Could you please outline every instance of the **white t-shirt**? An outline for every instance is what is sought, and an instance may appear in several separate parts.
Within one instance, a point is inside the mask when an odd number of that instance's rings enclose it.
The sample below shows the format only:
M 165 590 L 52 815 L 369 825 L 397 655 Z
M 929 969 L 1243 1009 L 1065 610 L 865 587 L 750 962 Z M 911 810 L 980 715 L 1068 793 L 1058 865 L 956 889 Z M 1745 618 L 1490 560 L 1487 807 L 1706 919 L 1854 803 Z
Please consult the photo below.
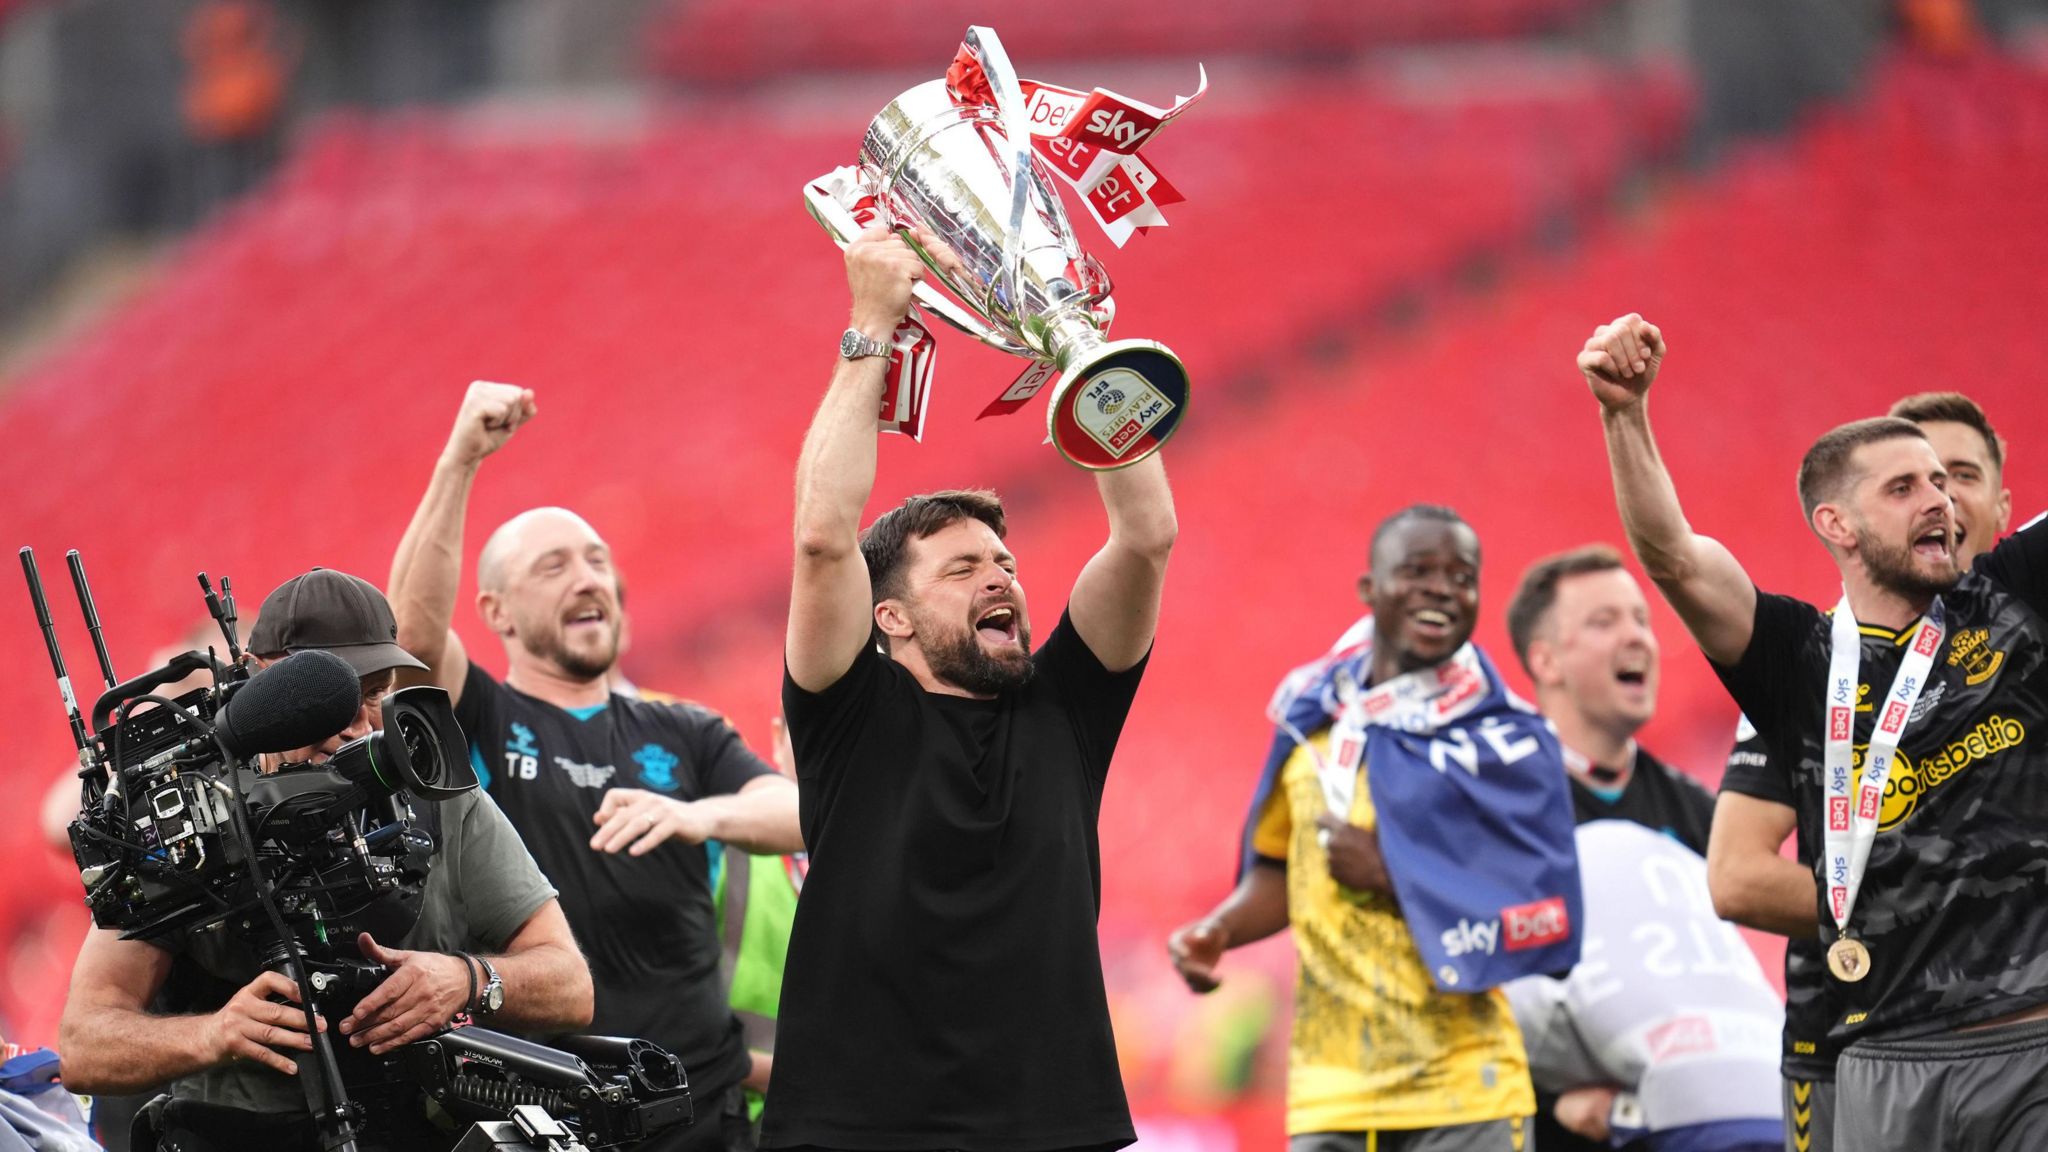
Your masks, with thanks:
M 1784 1006 L 1737 929 L 1714 914 L 1704 859 L 1676 840 L 1633 823 L 1603 819 L 1582 825 L 1576 832 L 1584 889 L 1584 947 L 1582 961 L 1563 979 L 1530 976 L 1505 986 L 1527 1046 L 1533 1077 L 1540 1091 L 1558 1093 L 1586 1085 L 1617 1085 L 1634 1093 L 1644 1127 L 1652 1132 L 1720 1121 L 1781 1118 L 1779 1059 Z

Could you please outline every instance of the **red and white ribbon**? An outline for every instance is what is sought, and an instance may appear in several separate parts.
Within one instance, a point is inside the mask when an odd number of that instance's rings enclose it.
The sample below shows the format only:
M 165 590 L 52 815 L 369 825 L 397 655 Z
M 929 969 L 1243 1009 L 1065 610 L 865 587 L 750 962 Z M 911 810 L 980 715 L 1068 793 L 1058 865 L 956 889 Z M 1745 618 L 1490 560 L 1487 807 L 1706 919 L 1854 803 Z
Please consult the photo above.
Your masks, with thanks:
M 1100 88 L 1085 92 L 1030 80 L 1020 80 L 1032 147 L 1062 179 L 1075 188 L 1104 232 L 1121 248 L 1131 236 L 1167 224 L 1161 208 L 1185 199 L 1138 151 L 1206 92 L 1206 70 L 1200 68 L 1196 92 L 1162 109 Z M 957 103 L 996 103 L 976 54 L 963 43 L 947 73 L 948 89 Z

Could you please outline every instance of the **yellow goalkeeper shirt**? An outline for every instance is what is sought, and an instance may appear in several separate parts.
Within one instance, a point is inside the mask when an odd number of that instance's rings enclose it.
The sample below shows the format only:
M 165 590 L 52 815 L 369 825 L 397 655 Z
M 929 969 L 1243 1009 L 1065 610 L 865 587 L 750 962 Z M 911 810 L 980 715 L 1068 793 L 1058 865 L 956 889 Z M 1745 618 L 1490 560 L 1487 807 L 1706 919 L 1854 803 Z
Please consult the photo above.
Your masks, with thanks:
M 1531 1116 L 1534 1096 L 1521 1036 L 1503 992 L 1445 993 L 1435 990 L 1396 903 L 1390 897 L 1341 887 L 1330 875 L 1315 819 L 1328 808 L 1316 766 L 1327 745 L 1327 731 L 1293 754 L 1258 817 L 1252 844 L 1259 857 L 1286 862 L 1290 918 L 1298 959 L 1296 1003 L 1289 1058 L 1288 1134 L 1431 1128 Z M 1362 765 L 1349 820 L 1365 828 L 1377 826 Z

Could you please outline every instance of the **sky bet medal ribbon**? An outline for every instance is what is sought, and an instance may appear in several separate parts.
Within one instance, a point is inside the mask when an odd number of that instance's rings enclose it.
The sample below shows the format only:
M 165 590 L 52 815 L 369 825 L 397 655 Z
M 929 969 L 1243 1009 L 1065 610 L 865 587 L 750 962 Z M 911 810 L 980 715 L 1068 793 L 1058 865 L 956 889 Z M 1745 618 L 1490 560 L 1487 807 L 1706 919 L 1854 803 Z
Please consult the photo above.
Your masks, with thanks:
M 1933 600 L 1886 695 L 1876 703 L 1876 718 L 1860 773 L 1855 771 L 1853 741 L 1861 648 L 1859 629 L 1845 591 L 1832 619 L 1829 676 L 1824 702 L 1824 785 L 1826 804 L 1823 859 L 1829 910 L 1839 935 L 1827 951 L 1828 968 L 1840 980 L 1853 983 L 1866 978 L 1872 965 L 1868 948 L 1850 933 L 1848 926 L 1879 820 L 1885 784 L 1901 738 L 1945 635 L 1945 610 L 1939 598 Z
M 1018 79 L 994 31 L 972 26 L 945 79 L 924 82 L 893 100 L 868 126 L 857 166 L 836 169 L 806 186 L 806 207 L 842 248 L 876 220 L 897 229 L 932 271 L 914 290 L 917 306 L 993 347 L 1031 360 L 1030 366 L 981 415 L 1012 413 L 1052 383 L 1046 420 L 1049 439 L 1066 458 L 1088 469 L 1110 470 L 1142 461 L 1175 432 L 1187 411 L 1189 379 L 1178 357 L 1158 342 L 1104 337 L 1114 313 L 1109 276 L 1073 235 L 1055 180 L 1073 186 L 1115 244 L 1166 222 L 1159 209 L 1182 198 L 1137 151 L 1206 90 L 1205 74 L 1195 95 L 1162 110 L 1100 89 L 1087 93 Z M 884 410 L 899 417 L 892 428 L 917 435 L 931 370 L 930 339 L 899 331 Z M 958 263 L 924 247 L 920 232 L 936 240 Z

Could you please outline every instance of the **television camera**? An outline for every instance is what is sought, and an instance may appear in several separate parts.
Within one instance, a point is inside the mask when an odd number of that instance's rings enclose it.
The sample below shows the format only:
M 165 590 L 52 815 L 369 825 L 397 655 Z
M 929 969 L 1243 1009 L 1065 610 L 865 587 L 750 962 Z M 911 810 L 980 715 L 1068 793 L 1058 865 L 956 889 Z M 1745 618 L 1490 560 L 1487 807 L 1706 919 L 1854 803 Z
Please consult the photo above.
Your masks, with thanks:
M 361 707 L 360 681 L 346 661 L 317 649 L 292 654 L 258 671 L 240 647 L 232 582 L 198 578 L 206 608 L 221 630 L 226 656 L 194 649 L 126 682 L 117 680 L 77 550 L 66 558 L 105 686 L 85 723 L 58 642 L 32 549 L 22 548 L 21 561 L 77 749 L 82 808 L 68 833 L 94 923 L 135 940 L 164 941 L 200 931 L 230 931 L 249 941 L 261 963 L 296 980 L 315 1049 L 298 1074 L 324 1149 L 352 1149 L 360 1133 L 460 1149 L 541 1148 L 560 1151 L 628 1145 L 692 1119 L 686 1073 L 674 1056 L 648 1041 L 606 1037 L 561 1037 L 551 1046 L 476 1027 L 452 1028 L 379 1057 L 348 1048 L 337 1053 L 311 1017 L 344 1018 L 387 971 L 353 956 L 359 932 L 399 940 L 415 921 L 439 836 L 438 804 L 479 786 L 447 693 L 433 686 L 405 688 L 384 698 L 382 728 L 343 745 L 324 761 L 262 769 L 262 757 L 318 744 L 350 726 Z M 174 697 L 158 691 L 197 675 L 205 682 Z

